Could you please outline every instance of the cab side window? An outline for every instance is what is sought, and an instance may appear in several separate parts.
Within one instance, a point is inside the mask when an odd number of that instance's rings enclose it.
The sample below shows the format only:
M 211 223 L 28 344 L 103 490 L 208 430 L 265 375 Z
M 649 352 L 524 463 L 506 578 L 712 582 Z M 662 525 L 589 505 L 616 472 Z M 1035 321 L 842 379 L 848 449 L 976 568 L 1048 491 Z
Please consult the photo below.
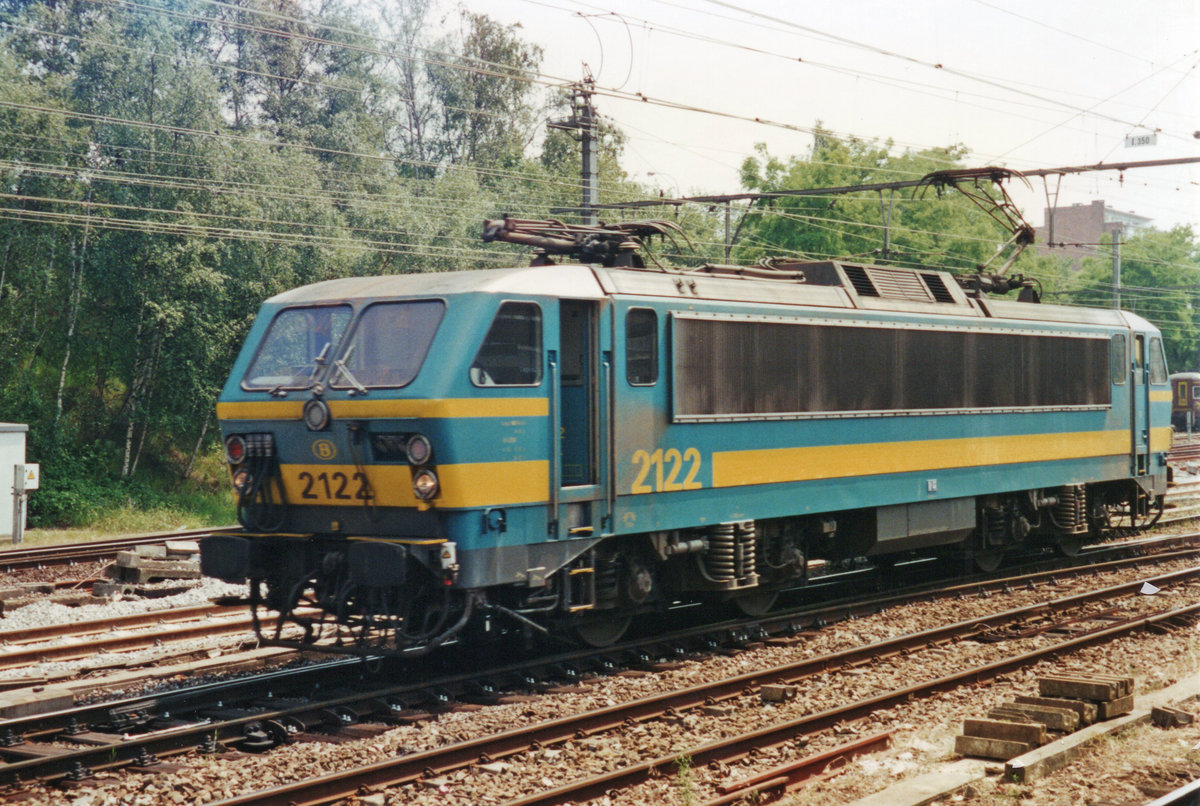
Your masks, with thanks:
M 1149 359 L 1150 379 L 1150 384 L 1164 384 L 1168 382 L 1168 376 L 1163 346 L 1160 338 L 1156 337 L 1152 337 L 1150 341 L 1149 351 L 1150 351 Z
M 1111 364 L 1111 379 L 1114 384 L 1124 384 L 1129 370 L 1129 359 L 1127 351 L 1127 340 L 1125 334 L 1116 334 L 1112 337 L 1110 354 Z
M 657 314 L 653 309 L 635 308 L 628 311 L 626 318 L 625 347 L 626 376 L 629 384 L 637 386 L 656 384 L 658 375 L 658 339 Z
M 471 382 L 477 386 L 534 386 L 540 383 L 542 376 L 542 319 L 539 305 L 527 302 L 505 302 L 500 307 L 469 371 Z

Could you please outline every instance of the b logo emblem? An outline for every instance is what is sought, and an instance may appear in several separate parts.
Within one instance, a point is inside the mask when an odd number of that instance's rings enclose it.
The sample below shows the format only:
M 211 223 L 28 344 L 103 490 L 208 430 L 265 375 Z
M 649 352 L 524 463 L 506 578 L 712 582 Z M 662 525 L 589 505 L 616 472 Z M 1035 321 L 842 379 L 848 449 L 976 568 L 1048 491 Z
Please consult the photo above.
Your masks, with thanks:
M 325 439 L 318 439 L 312 445 L 312 451 L 317 458 L 323 460 L 330 460 L 336 457 L 337 453 L 337 449 L 335 445 L 331 440 Z

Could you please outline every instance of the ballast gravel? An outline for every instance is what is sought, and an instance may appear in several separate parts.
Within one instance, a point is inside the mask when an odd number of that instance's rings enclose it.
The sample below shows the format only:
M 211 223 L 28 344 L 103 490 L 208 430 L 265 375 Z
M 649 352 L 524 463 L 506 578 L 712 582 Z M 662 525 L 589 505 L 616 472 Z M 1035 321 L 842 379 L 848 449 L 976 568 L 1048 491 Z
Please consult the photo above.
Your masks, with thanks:
M 17 633 L 46 626 L 81 623 L 134 614 L 161 612 L 165 615 L 174 610 L 209 604 L 213 599 L 229 596 L 244 597 L 247 592 L 246 585 L 234 585 L 205 577 L 195 586 L 184 592 L 161 598 L 127 598 L 71 607 L 45 600 L 32 603 L 0 617 L 0 633 Z M 0 671 L 0 681 L 42 675 L 52 680 L 119 665 L 126 667 L 159 662 L 167 658 L 234 646 L 245 641 L 246 635 L 196 639 L 164 646 L 117 653 L 98 653 L 76 660 L 46 661 L 27 666 Z M 0 643 L 0 660 L 6 649 Z M 153 631 L 153 626 L 138 630 Z
M 802 681 L 798 698 L 785 704 L 764 705 L 754 693 L 726 703 L 726 714 L 699 711 L 523 753 L 382 794 L 382 803 L 425 805 L 495 804 L 653 757 L 680 758 L 678 768 L 649 783 L 593 802 L 608 805 L 700 802 L 715 794 L 712 785 L 883 730 L 895 731 L 892 749 L 850 765 L 843 774 L 793 795 L 790 803 L 836 804 L 879 790 L 904 777 L 926 771 L 952 757 L 953 738 L 965 717 L 976 717 L 1016 694 L 1035 692 L 1037 676 L 1061 671 L 1091 671 L 1134 676 L 1141 692 L 1165 686 L 1200 669 L 1200 633 L 1193 629 L 1160 635 L 1147 633 L 1073 653 L 993 680 L 876 713 L 862 721 L 763 751 L 749 764 L 713 769 L 688 767 L 685 753 L 699 744 L 811 713 L 1043 645 L 1055 639 L 1042 635 L 992 644 L 966 641 L 846 671 L 829 672 Z M 960 620 L 1185 567 L 1178 561 L 1161 565 L 1157 571 L 1103 571 L 1081 581 L 1004 594 L 903 605 L 874 616 L 834 625 L 790 647 L 769 646 L 728 657 L 720 655 L 684 662 L 678 668 L 642 677 L 616 676 L 590 679 L 570 693 L 541 696 L 535 701 L 442 715 L 435 721 L 395 728 L 375 737 L 341 744 L 297 743 L 257 756 L 187 756 L 185 770 L 159 775 L 103 773 L 64 800 L 61 790 L 37 790 L 29 803 L 92 806 L 171 803 L 200 804 L 475 737 L 526 726 L 570 712 L 588 710 L 843 649 Z M 1160 610 L 1163 602 L 1191 603 L 1200 597 L 1200 585 L 1179 583 L 1154 596 L 1128 597 L 1121 606 L 1130 613 Z

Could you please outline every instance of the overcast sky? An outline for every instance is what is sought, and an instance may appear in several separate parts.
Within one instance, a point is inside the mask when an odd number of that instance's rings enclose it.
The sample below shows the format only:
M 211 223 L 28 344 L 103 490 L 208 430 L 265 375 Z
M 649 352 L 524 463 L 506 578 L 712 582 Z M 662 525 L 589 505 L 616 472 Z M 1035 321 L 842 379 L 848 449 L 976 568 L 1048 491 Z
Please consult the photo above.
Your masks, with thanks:
M 868 139 L 893 140 L 898 149 L 965 144 L 970 166 L 997 164 L 1022 169 L 1200 156 L 1200 32 L 1200 3 L 1195 0 L 1053 0 L 844 0 L 816 2 L 775 0 L 613 0 L 598 3 L 570 0 L 463 0 L 467 8 L 522 27 L 521 36 L 544 49 L 543 74 L 578 80 L 586 63 L 602 90 L 616 90 L 717 113 L 686 112 L 600 94 L 596 107 L 630 137 L 623 165 L 640 181 L 659 184 L 669 195 L 738 192 L 738 167 L 759 141 L 779 156 L 804 155 L 813 143 L 810 133 L 753 122 L 753 118 L 808 129 L 817 121 L 837 132 Z M 1133 170 L 1068 177 L 1062 181 L 1060 205 L 1103 199 L 1110 207 L 1151 217 L 1157 227 L 1188 223 L 1200 232 L 1200 165 Z M 1041 180 L 1034 180 L 1032 192 L 1013 193 L 1033 224 L 1042 224 L 1045 198 Z M 1158 130 L 1156 146 L 1125 147 L 1125 136 Z

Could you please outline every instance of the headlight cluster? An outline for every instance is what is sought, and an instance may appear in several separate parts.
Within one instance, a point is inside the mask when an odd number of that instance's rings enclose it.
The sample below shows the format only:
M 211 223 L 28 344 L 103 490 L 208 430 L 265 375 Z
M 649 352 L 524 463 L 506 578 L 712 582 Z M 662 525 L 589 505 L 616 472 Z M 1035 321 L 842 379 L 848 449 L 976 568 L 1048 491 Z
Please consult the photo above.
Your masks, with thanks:
M 417 433 L 375 433 L 370 436 L 373 455 L 376 460 L 387 461 L 405 461 L 415 466 L 423 466 L 429 463 L 432 458 L 433 450 L 430 440 L 424 435 Z
M 434 451 L 430 439 L 421 433 L 375 433 L 370 436 L 373 458 L 378 461 L 407 462 L 412 468 L 412 478 L 414 493 L 419 500 L 431 500 L 439 494 L 440 487 L 436 471 L 432 465 Z
M 428 438 L 418 433 L 410 436 L 406 443 L 405 450 L 409 463 L 415 468 L 421 468 L 413 473 L 413 486 L 415 495 L 422 500 L 428 500 L 433 498 L 439 493 L 439 485 L 437 475 L 433 469 L 425 466 L 431 461 L 433 451 L 432 446 Z
M 275 449 L 273 435 L 269 433 L 253 433 L 242 435 L 230 435 L 225 442 L 226 460 L 232 465 L 239 465 L 248 458 L 270 457 L 275 455 Z

